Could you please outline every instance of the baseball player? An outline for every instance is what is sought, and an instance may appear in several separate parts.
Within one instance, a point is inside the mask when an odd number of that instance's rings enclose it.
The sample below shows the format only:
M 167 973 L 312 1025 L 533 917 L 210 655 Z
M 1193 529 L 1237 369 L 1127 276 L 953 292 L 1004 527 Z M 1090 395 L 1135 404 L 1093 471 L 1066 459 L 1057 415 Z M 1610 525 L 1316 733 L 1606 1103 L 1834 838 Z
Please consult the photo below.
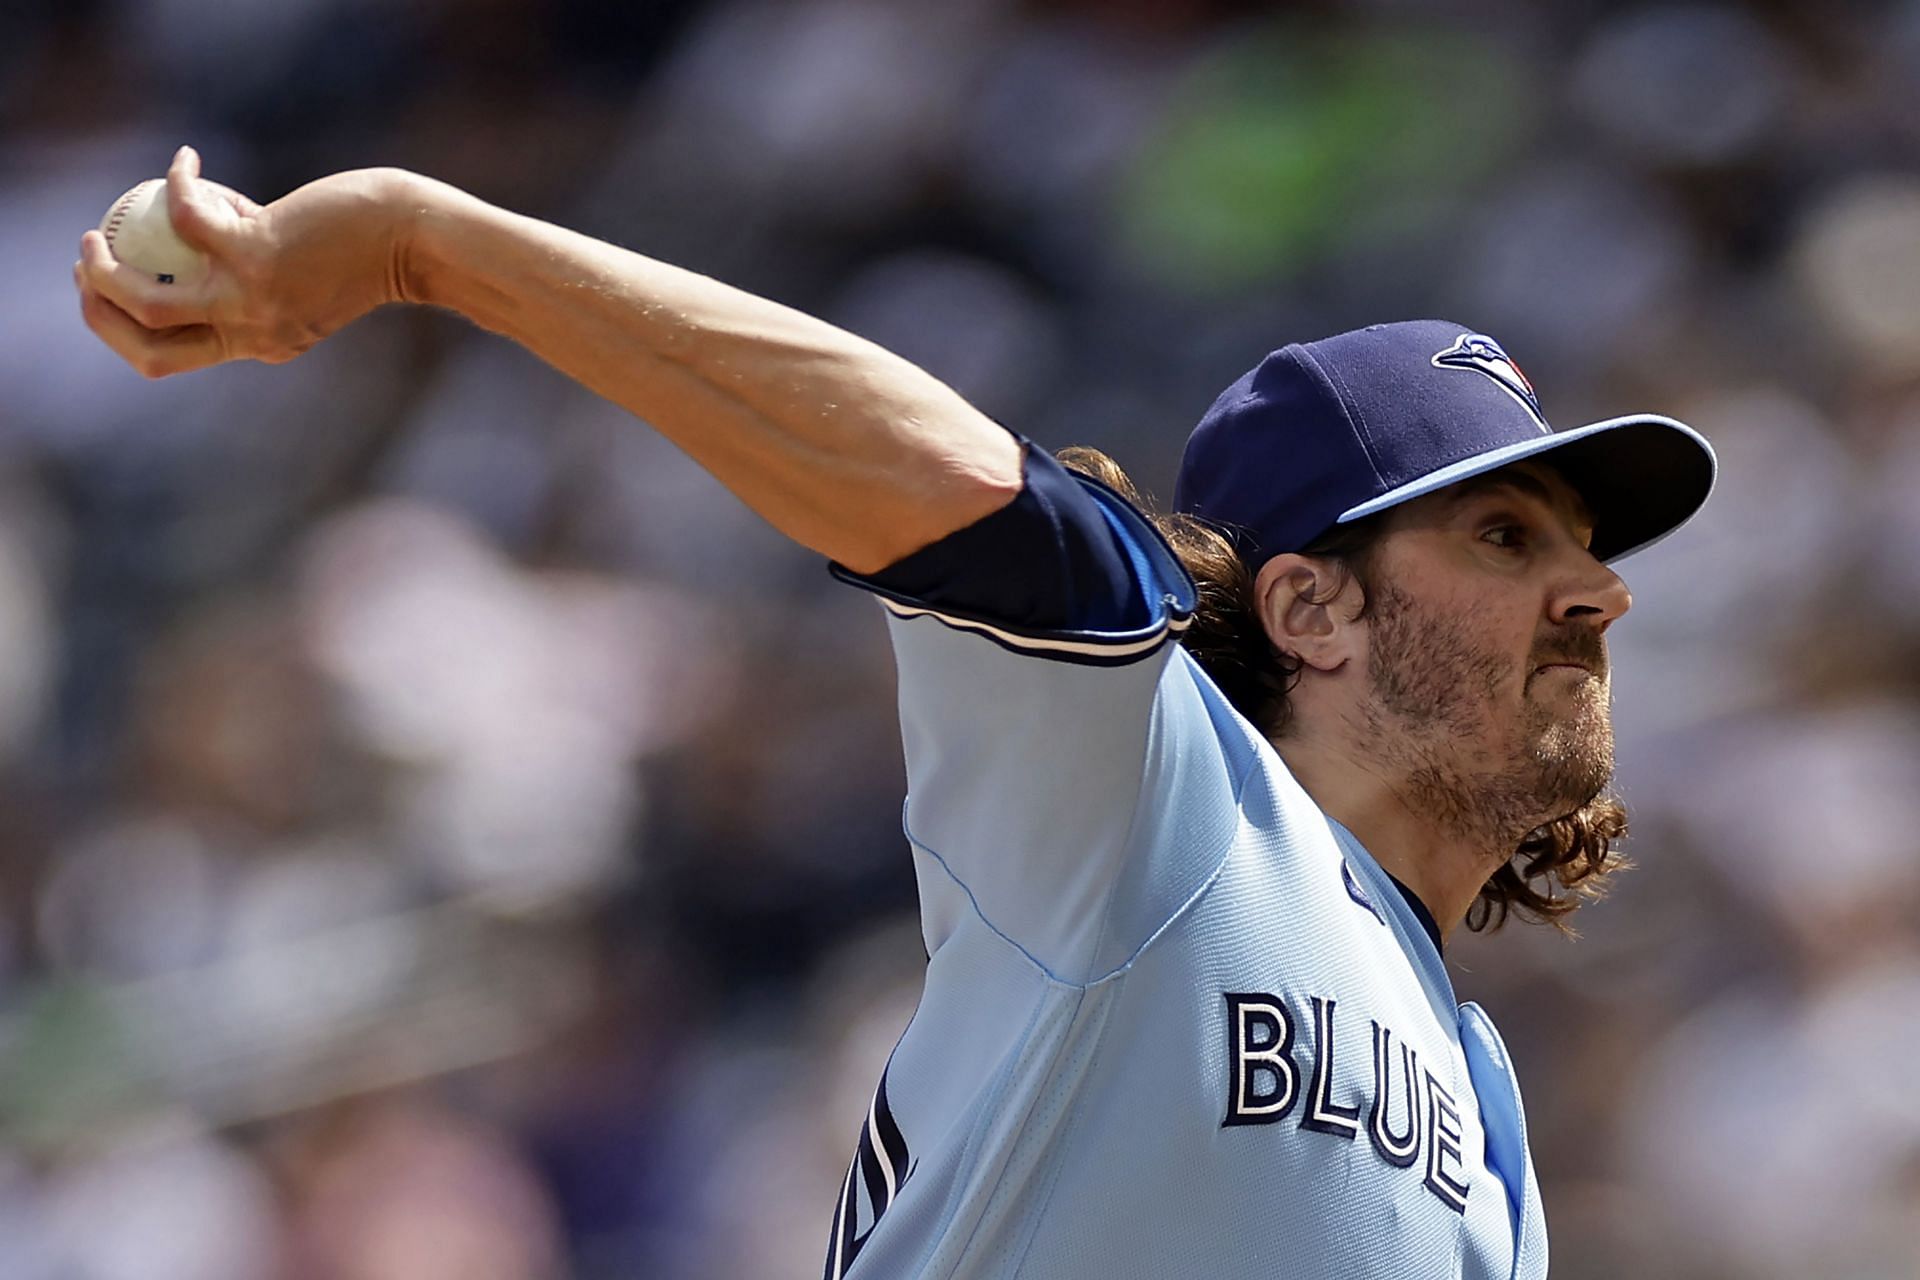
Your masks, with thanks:
M 1437 321 L 1385 325 L 1276 351 L 1222 394 L 1191 435 L 1175 494 L 1179 516 L 1155 522 L 1115 487 L 1062 467 L 902 360 L 812 318 L 395 170 L 335 174 L 263 208 L 198 178 L 198 158 L 184 148 L 169 173 L 175 225 L 215 263 L 205 284 L 170 289 L 118 263 L 90 232 L 75 271 L 87 323 L 133 366 L 154 377 L 232 359 L 286 360 L 378 304 L 440 304 L 515 340 L 670 436 L 756 510 L 884 604 L 897 656 L 909 789 L 905 813 L 929 958 L 923 998 L 880 1079 L 831 1217 L 828 1278 L 1542 1277 L 1548 1264 L 1544 1221 L 1511 1061 L 1485 1012 L 1455 1000 L 1441 955 L 1449 931 L 1518 911 L 1552 918 L 1605 873 L 1622 818 L 1604 794 L 1612 757 L 1604 633 L 1630 603 L 1609 563 L 1671 532 L 1705 501 L 1715 470 L 1706 442 L 1675 421 L 1642 415 L 1555 433 L 1521 372 L 1490 337 Z M 1123 480 L 1103 459 L 1081 453 L 1075 466 Z

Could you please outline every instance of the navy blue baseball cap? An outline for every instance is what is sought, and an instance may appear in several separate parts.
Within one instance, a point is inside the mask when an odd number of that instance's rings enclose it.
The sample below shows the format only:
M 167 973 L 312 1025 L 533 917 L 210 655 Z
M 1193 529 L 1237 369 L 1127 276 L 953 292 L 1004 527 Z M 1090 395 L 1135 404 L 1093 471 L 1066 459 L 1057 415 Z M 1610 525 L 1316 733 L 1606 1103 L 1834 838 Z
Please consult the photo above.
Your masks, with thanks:
M 1584 498 L 1594 519 L 1593 555 L 1610 562 L 1654 543 L 1684 524 L 1705 502 L 1717 475 L 1714 453 L 1698 432 L 1668 417 L 1636 414 L 1557 432 L 1547 423 L 1530 382 L 1494 339 L 1455 323 L 1422 320 L 1378 325 L 1275 351 L 1223 392 L 1199 423 L 1188 441 L 1175 490 L 1175 507 L 1227 532 L 1255 570 L 1272 555 L 1301 550 L 1339 524 L 1354 521 L 1476 475 L 1529 458 L 1546 458 Z

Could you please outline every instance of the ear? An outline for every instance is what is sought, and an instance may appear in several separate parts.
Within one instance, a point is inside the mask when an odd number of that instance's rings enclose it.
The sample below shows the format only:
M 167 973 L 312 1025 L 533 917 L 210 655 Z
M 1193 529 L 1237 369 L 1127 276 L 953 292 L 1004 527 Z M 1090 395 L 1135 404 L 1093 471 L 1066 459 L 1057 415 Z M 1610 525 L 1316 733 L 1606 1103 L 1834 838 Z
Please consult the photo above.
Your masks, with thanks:
M 1287 552 L 1270 558 L 1257 573 L 1254 592 L 1263 628 L 1275 648 L 1299 660 L 1310 670 L 1333 672 L 1362 653 L 1359 627 L 1354 620 L 1362 599 L 1357 581 L 1332 560 Z

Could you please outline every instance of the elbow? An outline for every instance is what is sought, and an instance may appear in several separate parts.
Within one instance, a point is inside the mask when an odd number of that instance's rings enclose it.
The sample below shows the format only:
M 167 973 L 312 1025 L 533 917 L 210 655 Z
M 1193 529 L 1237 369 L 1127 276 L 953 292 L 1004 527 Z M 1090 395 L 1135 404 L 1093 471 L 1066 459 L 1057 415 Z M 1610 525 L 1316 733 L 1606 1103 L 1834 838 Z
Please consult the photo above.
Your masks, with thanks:
M 1009 439 L 1014 448 L 1010 466 L 972 469 L 948 480 L 930 493 L 915 495 L 902 494 L 899 509 L 889 513 L 873 512 L 855 528 L 842 529 L 843 546 L 830 557 L 857 575 L 870 576 L 1008 506 L 1025 487 L 1017 444 Z

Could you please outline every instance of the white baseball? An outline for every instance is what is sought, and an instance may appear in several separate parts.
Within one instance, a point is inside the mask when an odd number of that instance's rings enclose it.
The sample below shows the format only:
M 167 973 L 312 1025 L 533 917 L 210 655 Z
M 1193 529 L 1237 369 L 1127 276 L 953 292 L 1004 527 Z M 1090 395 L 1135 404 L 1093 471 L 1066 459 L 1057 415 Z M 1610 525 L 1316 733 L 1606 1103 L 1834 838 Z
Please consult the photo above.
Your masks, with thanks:
M 173 229 L 167 208 L 167 179 L 157 178 L 139 183 L 114 202 L 99 226 L 117 260 L 155 275 L 163 283 L 194 284 L 204 278 L 210 268 L 208 256 L 185 243 Z

